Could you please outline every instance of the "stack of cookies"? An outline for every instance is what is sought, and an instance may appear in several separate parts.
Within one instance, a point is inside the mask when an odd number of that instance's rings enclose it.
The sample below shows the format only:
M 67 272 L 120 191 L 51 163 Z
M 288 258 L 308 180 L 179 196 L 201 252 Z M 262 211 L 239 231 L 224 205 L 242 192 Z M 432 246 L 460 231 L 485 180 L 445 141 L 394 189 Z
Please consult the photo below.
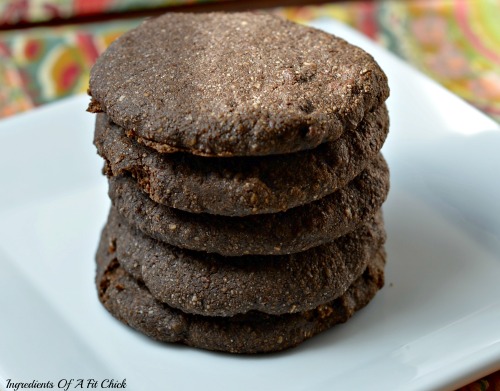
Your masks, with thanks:
M 389 93 L 386 76 L 369 54 L 337 37 L 263 13 L 168 14 L 149 21 L 115 41 L 98 60 L 91 73 L 89 111 L 97 113 L 94 143 L 104 160 L 112 206 L 97 252 L 97 286 L 101 302 L 117 319 L 154 339 L 233 353 L 271 352 L 289 348 L 347 319 L 368 303 L 383 285 L 385 231 L 381 211 L 389 186 L 388 167 L 379 152 L 387 136 L 389 123 L 385 101 Z

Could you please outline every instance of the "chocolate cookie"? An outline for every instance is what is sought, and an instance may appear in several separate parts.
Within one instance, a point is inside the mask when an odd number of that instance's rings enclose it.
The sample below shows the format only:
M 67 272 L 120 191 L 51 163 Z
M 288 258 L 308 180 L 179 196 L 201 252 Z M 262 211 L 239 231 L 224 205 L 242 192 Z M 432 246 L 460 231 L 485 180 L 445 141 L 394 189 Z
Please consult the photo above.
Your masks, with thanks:
M 121 266 L 136 279 L 144 283 L 156 300 L 167 304 L 184 312 L 209 316 L 230 316 L 255 310 L 275 315 L 310 310 L 343 294 L 352 283 L 363 271 L 386 239 L 381 213 L 355 231 L 332 242 L 303 252 L 290 255 L 228 257 L 180 249 L 152 239 L 136 230 L 130 228 L 113 209 L 101 237 L 101 251 L 108 251 L 111 245 Z
M 332 194 L 312 203 L 274 214 L 255 215 L 243 217 L 233 217 L 202 214 L 193 214 L 167 207 L 156 203 L 140 190 L 134 180 L 128 177 L 109 177 L 109 195 L 115 207 L 128 223 L 154 238 L 178 247 L 201 251 L 213 252 L 228 256 L 252 254 L 288 254 L 302 251 L 329 242 L 353 230 L 376 213 L 384 202 L 389 188 L 389 171 L 383 158 L 380 154 L 363 172 L 346 186 Z
M 342 187 L 360 173 L 379 151 L 387 135 L 389 122 L 387 110 L 384 104 L 374 112 L 367 114 L 356 130 L 346 132 L 336 141 L 323 144 L 314 149 L 291 154 L 254 157 L 209 158 L 183 154 L 161 154 L 130 139 L 118 125 L 114 124 L 103 113 L 97 116 L 94 142 L 99 153 L 107 162 L 105 171 L 109 177 L 130 174 L 135 177 L 140 187 L 156 202 L 189 212 L 239 216 L 254 214 L 274 213 L 311 202 L 327 195 Z
M 258 353 L 278 351 L 293 347 L 336 324 L 345 322 L 358 310 L 366 305 L 383 285 L 384 277 L 385 251 L 381 249 L 362 274 L 348 289 L 342 296 L 329 303 L 323 304 L 312 310 L 298 313 L 281 315 L 270 315 L 257 312 L 253 312 L 232 317 L 208 317 L 183 313 L 157 301 L 143 284 L 133 279 L 120 265 L 111 247 L 108 251 L 106 242 L 102 241 L 97 256 L 97 273 L 96 282 L 100 301 L 113 316 L 127 325 L 154 339 L 164 342 L 180 343 L 200 348 L 235 353 Z
M 161 152 L 183 151 L 206 156 L 250 156 L 287 153 L 313 148 L 321 143 L 338 139 L 344 131 L 356 128 L 366 114 L 382 104 L 390 94 L 386 76 L 369 54 L 339 38 L 318 30 L 293 23 L 266 13 L 170 13 L 148 21 L 117 39 L 99 58 L 91 71 L 89 94 L 93 97 L 88 110 L 92 112 L 106 112 L 111 120 L 126 130 L 128 135 Z

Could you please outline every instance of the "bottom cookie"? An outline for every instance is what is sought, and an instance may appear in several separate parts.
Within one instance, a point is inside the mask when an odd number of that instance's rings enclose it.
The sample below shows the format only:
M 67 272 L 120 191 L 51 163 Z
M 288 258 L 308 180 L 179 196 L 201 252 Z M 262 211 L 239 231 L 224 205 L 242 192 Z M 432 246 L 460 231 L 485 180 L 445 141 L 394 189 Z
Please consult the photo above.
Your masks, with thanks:
M 367 305 L 384 283 L 385 252 L 382 248 L 366 268 L 364 272 L 349 288 L 342 296 L 329 303 L 321 305 L 315 309 L 299 313 L 279 315 L 269 315 L 255 311 L 231 317 L 209 317 L 184 313 L 157 301 L 143 284 L 138 282 L 123 270 L 112 251 L 105 255 L 97 255 L 97 273 L 96 282 L 100 301 L 113 316 L 129 326 L 154 339 L 164 342 L 180 343 L 199 348 L 224 352 L 249 354 L 279 351 L 293 347 L 315 335 L 339 323 L 345 322 L 358 310 Z

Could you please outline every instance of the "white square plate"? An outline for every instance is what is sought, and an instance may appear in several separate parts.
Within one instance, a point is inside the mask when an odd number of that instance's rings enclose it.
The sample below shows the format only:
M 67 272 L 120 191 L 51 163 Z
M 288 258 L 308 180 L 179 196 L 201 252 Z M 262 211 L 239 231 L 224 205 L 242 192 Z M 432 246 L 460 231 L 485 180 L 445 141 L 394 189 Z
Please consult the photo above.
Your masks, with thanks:
M 128 390 L 307 390 L 424 390 L 457 387 L 500 368 L 500 128 L 491 120 L 359 34 L 331 20 L 317 20 L 315 25 L 361 46 L 374 55 L 389 76 L 392 92 L 389 104 L 392 124 L 390 138 L 383 149 L 392 171 L 392 190 L 385 206 L 388 259 L 386 285 L 369 306 L 354 316 L 350 321 L 281 354 L 262 356 L 234 356 L 153 342 L 114 320 L 98 303 L 94 285 L 94 253 L 108 207 L 105 179 L 100 175 L 101 163 L 92 144 L 93 116 L 84 112 L 89 98 L 80 96 L 38 109 L 0 122 L 0 382 L 53 381 L 55 389 L 60 379 L 126 380 Z

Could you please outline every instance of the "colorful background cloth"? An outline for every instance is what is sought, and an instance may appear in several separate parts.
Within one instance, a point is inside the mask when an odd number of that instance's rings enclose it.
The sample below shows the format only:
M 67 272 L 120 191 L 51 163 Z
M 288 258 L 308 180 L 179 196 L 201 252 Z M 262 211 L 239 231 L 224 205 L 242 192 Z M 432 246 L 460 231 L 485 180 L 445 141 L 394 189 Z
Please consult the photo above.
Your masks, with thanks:
M 324 5 L 280 8 L 271 11 L 297 22 L 306 23 L 317 18 L 333 18 L 343 21 L 375 40 L 487 114 L 500 122 L 500 0 L 384 0 L 376 2 L 359 0 L 354 2 L 344 1 Z M 116 20 L 87 24 L 72 24 L 53 27 L 35 27 L 16 30 L 16 23 L 44 22 L 107 12 L 116 18 L 117 12 L 209 1 L 168 0 L 5 0 L 0 2 L 0 44 L 0 119 L 52 101 L 86 91 L 90 68 L 99 54 L 118 36 L 141 23 L 142 18 Z M 500 391 L 500 371 L 462 388 L 461 391 Z
M 115 39 L 124 32 L 138 25 L 141 20 L 129 20 L 89 24 L 54 27 L 33 28 L 24 30 L 0 32 L 0 117 L 10 115 L 65 97 L 78 93 L 85 92 L 87 88 L 90 68 L 100 53 Z

